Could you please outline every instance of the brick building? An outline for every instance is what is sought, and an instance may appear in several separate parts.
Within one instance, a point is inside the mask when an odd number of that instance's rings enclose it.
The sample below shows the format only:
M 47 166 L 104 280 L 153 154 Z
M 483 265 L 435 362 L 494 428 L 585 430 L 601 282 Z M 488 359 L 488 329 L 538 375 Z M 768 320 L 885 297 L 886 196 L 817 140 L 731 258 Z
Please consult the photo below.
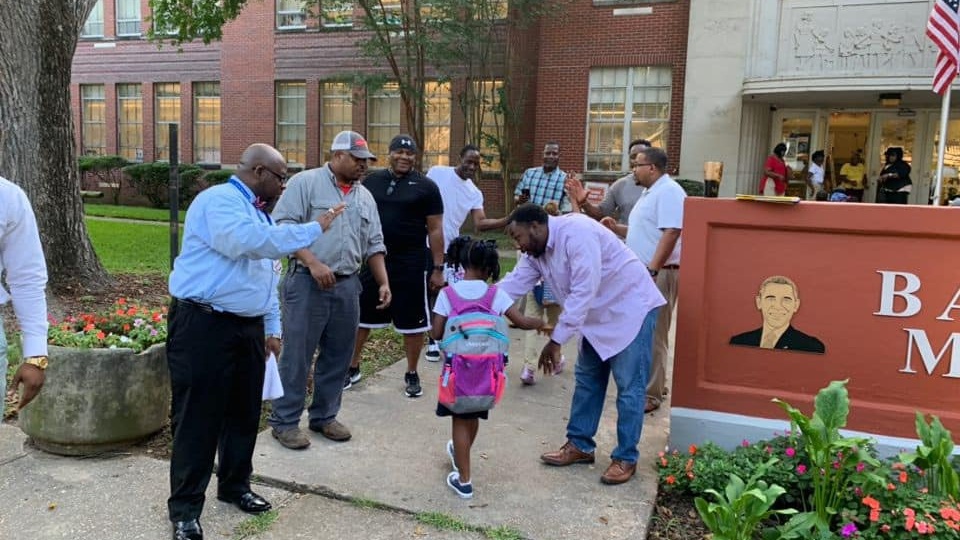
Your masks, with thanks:
M 133 162 L 169 159 L 168 124 L 179 124 L 179 161 L 213 168 L 234 166 L 244 148 L 252 142 L 270 142 L 284 153 L 291 169 L 322 165 L 333 134 L 348 128 L 365 134 L 374 152 L 385 155 L 389 138 L 406 129 L 395 84 L 371 91 L 342 82 L 349 74 L 385 72 L 357 51 L 361 11 L 345 1 L 342 12 L 325 18 L 307 16 L 299 0 L 268 0 L 248 3 L 239 18 L 225 27 L 222 42 L 159 47 L 143 38 L 148 24 L 148 0 L 100 0 L 84 27 L 74 60 L 71 91 L 79 154 L 121 154 Z M 642 136 L 666 147 L 674 164 L 679 162 L 689 0 L 561 0 L 555 15 L 502 37 L 511 52 L 495 69 L 494 79 L 473 84 L 497 85 L 508 76 L 523 96 L 523 125 L 512 146 L 521 166 L 537 166 L 542 145 L 552 139 L 562 144 L 561 167 L 595 180 L 611 180 L 627 169 L 625 141 Z M 431 83 L 425 133 L 424 166 L 455 162 L 458 150 L 466 141 L 464 118 L 455 98 L 468 82 L 451 77 L 447 82 Z M 489 166 L 481 184 L 491 216 L 504 211 L 504 193 L 495 166 Z M 384 6 L 401 5 L 399 0 L 384 0 Z

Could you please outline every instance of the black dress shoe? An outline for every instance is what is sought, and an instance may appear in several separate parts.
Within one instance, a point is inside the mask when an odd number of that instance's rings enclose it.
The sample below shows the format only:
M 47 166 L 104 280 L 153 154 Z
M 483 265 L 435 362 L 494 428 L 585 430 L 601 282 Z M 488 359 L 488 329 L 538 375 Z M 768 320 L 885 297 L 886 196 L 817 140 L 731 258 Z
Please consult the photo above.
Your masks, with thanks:
M 203 540 L 203 531 L 198 519 L 193 519 L 193 520 L 173 522 L 173 540 Z
M 268 511 L 272 509 L 272 505 L 262 497 L 251 491 L 249 491 L 237 497 L 231 498 L 218 495 L 219 500 L 230 503 L 235 504 L 241 511 L 252 514 L 259 514 Z

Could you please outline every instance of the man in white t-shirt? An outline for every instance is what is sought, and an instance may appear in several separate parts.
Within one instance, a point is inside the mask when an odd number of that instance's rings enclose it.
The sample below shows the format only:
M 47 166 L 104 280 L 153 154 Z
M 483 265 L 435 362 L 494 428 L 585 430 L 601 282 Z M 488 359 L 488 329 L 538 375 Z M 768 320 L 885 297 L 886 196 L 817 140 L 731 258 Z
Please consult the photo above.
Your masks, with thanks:
M 600 222 L 627 240 L 626 244 L 646 266 L 650 275 L 667 302 L 658 312 L 653 341 L 653 363 L 647 389 L 645 413 L 658 409 L 666 392 L 666 371 L 669 346 L 669 333 L 677 297 L 684 201 L 686 194 L 682 187 L 666 174 L 667 156 L 661 148 L 646 148 L 640 150 L 632 164 L 635 181 L 646 189 L 631 211 L 627 226 L 619 224 L 611 217 L 604 217 Z
M 824 191 L 825 172 L 823 168 L 823 164 L 825 159 L 825 154 L 823 150 L 818 150 L 813 153 L 811 157 L 811 163 L 808 169 L 808 175 L 807 182 L 814 198 L 820 191 Z
M 477 146 L 468 143 L 460 152 L 460 164 L 456 167 L 436 165 L 430 168 L 426 176 L 435 182 L 440 190 L 444 209 L 443 219 L 444 253 L 452 240 L 460 235 L 460 230 L 469 215 L 471 217 L 477 232 L 506 227 L 508 221 L 506 217 L 498 219 L 487 218 L 483 206 L 483 195 L 473 180 L 480 171 L 481 155 Z M 430 338 L 425 356 L 428 361 L 439 361 L 439 346 Z M 444 279 L 450 284 L 459 279 L 448 266 L 444 268 Z M 431 295 L 431 305 L 435 300 L 435 296 Z

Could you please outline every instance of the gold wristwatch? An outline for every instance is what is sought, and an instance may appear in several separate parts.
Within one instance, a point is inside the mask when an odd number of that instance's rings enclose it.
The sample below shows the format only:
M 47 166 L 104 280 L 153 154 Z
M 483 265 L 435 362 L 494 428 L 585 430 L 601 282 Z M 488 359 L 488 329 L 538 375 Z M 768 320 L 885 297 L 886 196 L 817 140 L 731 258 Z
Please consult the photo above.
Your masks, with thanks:
M 48 356 L 32 356 L 24 359 L 24 363 L 27 364 L 32 365 L 42 370 L 46 370 L 48 366 Z

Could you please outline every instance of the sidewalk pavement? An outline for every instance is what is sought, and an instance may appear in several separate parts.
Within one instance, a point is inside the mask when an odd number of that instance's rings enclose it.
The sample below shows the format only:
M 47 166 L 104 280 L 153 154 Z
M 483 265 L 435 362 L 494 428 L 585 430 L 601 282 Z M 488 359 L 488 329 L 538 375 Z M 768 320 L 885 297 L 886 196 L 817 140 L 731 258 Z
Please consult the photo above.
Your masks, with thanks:
M 256 539 L 341 538 L 355 532 L 373 540 L 399 538 L 462 539 L 484 538 L 482 534 L 439 529 L 415 520 L 416 513 L 438 513 L 478 527 L 508 527 L 531 539 L 644 539 L 657 490 L 654 457 L 666 444 L 669 426 L 669 404 L 645 418 L 637 477 L 620 486 L 605 486 L 599 480 L 616 440 L 615 389 L 612 382 L 597 438 L 597 463 L 559 468 L 542 465 L 538 456 L 563 444 L 573 385 L 574 343 L 564 348 L 569 365 L 563 374 L 549 378 L 538 374 L 537 385 L 526 387 L 519 384 L 520 354 L 515 354 L 508 368 L 510 381 L 503 401 L 481 425 L 473 453 L 475 497 L 461 501 L 444 483 L 451 466 L 444 447 L 450 435 L 450 421 L 434 416 L 439 363 L 421 362 L 422 398 L 410 399 L 403 395 L 404 362 L 399 362 L 345 391 L 340 419 L 354 432 L 351 441 L 337 444 L 307 430 L 314 444 L 304 452 L 285 449 L 265 431 L 259 435 L 254 461 L 256 490 L 279 508 L 277 519 Z M 163 539 L 171 537 L 166 508 L 168 463 L 142 456 L 79 459 L 51 456 L 31 447 L 17 428 L 0 424 L 0 539 Z M 208 539 L 242 538 L 235 528 L 250 517 L 215 499 L 215 478 L 201 520 Z M 522 351 L 521 332 L 513 329 L 514 351 Z

